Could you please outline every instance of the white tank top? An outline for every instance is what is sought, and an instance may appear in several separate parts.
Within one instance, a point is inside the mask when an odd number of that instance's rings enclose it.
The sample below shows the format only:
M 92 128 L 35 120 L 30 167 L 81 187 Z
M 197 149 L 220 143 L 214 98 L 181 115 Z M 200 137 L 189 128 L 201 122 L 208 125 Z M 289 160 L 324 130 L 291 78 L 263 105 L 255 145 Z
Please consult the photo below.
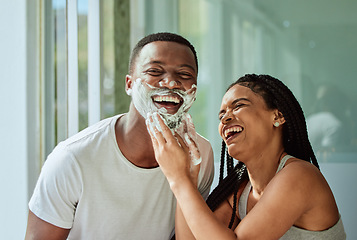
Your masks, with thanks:
M 339 220 L 335 225 L 328 229 L 323 231 L 311 231 L 303 229 L 293 226 L 279 239 L 282 240 L 300 240 L 302 239 L 307 240 L 311 239 L 320 240 L 346 240 L 346 235 L 342 221 L 341 216 Z M 238 206 L 238 210 L 240 218 L 243 219 L 247 213 L 247 209 L 248 197 L 252 187 L 249 180 L 239 199 Z M 287 160 L 294 157 L 289 155 L 285 155 L 282 159 L 279 164 L 278 168 L 276 172 L 277 173 L 284 167 Z

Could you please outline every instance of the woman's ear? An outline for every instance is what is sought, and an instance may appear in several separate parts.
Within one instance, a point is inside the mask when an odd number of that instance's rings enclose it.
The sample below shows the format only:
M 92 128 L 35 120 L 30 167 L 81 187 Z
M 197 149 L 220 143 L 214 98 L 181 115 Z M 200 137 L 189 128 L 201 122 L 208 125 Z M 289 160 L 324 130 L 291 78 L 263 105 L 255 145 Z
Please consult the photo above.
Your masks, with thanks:
M 282 113 L 276 109 L 275 111 L 274 109 L 274 115 L 273 124 L 275 127 L 279 127 L 281 125 L 285 123 L 285 119 Z
M 132 76 L 128 75 L 126 75 L 125 92 L 126 90 L 127 95 L 131 96 L 133 83 L 132 78 Z

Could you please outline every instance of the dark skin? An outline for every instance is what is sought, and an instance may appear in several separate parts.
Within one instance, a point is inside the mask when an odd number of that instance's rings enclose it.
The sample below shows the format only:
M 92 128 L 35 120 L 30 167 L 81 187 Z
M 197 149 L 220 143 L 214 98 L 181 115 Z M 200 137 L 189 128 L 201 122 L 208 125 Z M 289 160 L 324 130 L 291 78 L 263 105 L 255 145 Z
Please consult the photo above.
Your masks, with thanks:
M 70 229 L 66 229 L 60 228 L 49 223 L 39 218 L 34 214 L 30 211 L 29 210 L 27 230 L 25 238 L 26 240 L 31 239 L 44 239 L 53 240 L 66 239 L 70 231 Z
M 335 225 L 339 219 L 339 213 L 331 189 L 321 173 L 315 166 L 304 160 L 292 157 L 285 164 L 282 170 L 276 173 L 280 161 L 286 155 L 283 143 L 283 132 L 282 125 L 286 123 L 284 116 L 276 109 L 269 109 L 261 95 L 257 94 L 247 87 L 239 85 L 235 85 L 228 90 L 223 98 L 219 115 L 219 132 L 227 146 L 228 152 L 233 158 L 241 160 L 246 165 L 249 178 L 252 188 L 248 195 L 247 206 L 247 214 L 238 225 L 234 224 L 234 231 L 227 228 L 228 222 L 232 214 L 233 196 L 228 197 L 213 213 L 199 193 L 190 173 L 189 163 L 183 144 L 178 144 L 171 132 L 161 123 L 161 131 L 152 132 L 153 144 L 158 162 L 170 185 L 181 211 L 176 217 L 176 226 L 175 230 L 177 239 L 255 239 L 278 239 L 286 233 L 292 226 L 311 231 L 323 231 Z M 238 200 L 246 183 L 245 182 L 238 191 L 237 198 Z M 235 219 L 242 218 L 237 211 Z M 176 161 L 170 161 L 174 155 Z M 278 127 L 274 124 L 278 122 Z
M 126 90 L 131 89 L 135 80 L 139 78 L 155 87 L 161 87 L 171 89 L 179 89 L 186 91 L 190 89 L 192 85 L 197 83 L 197 68 L 195 64 L 194 55 L 188 47 L 177 43 L 169 42 L 153 42 L 144 47 L 138 57 L 136 66 L 133 70 L 131 76 L 126 76 Z M 135 108 L 132 103 L 129 112 L 118 120 L 116 127 L 116 136 L 119 147 L 126 158 L 136 166 L 146 168 L 158 167 L 155 157 L 150 137 L 146 128 L 145 120 Z M 168 109 L 174 114 L 178 109 Z M 170 81 L 175 81 L 176 85 L 169 85 Z
M 124 156 L 128 159 L 135 165 L 139 167 L 146 168 L 153 168 L 158 166 L 154 154 L 153 150 L 152 145 L 148 144 L 151 140 L 148 135 L 147 132 L 144 119 L 141 117 L 134 117 L 138 114 L 133 105 L 129 106 L 132 111 L 129 111 L 127 115 L 122 116 L 116 123 L 116 138 L 119 147 Z M 140 136 L 140 140 L 139 140 L 137 136 Z M 136 113 L 133 114 L 134 110 Z
M 164 42 L 153 42 L 145 45 L 139 54 L 135 62 L 135 65 L 130 75 L 126 75 L 126 90 L 131 89 L 135 80 L 139 78 L 153 86 L 158 87 L 172 89 L 179 89 L 186 91 L 190 89 L 192 85 L 197 83 L 197 67 L 195 62 L 195 58 L 190 48 L 184 45 L 173 42 Z M 117 144 L 122 153 L 130 162 L 139 167 L 146 168 L 151 168 L 158 167 L 155 157 L 150 137 L 147 131 L 145 120 L 136 109 L 132 103 L 128 113 L 122 116 L 117 122 L 115 127 Z M 40 219 L 36 215 L 29 211 L 27 228 L 25 240 L 66 240 L 71 230 L 58 227 Z M 175 113 L 177 109 L 171 107 L 166 110 L 171 113 Z M 175 82 L 175 84 L 170 84 L 170 82 Z

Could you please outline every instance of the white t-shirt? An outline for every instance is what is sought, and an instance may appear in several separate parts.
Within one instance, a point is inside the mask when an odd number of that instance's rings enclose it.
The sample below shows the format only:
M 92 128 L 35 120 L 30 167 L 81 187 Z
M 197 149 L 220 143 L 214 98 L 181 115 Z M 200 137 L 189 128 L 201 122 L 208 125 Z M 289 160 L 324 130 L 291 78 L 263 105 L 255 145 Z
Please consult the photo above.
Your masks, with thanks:
M 103 120 L 60 143 L 48 157 L 43 167 L 32 197 L 29 203 L 30 210 L 38 217 L 58 227 L 71 229 L 68 239 L 103 239 L 107 240 L 114 239 L 144 239 L 149 240 L 170 239 L 174 229 L 174 219 L 176 204 L 175 198 L 171 191 L 167 181 L 160 168 L 147 169 L 136 167 L 123 156 L 117 145 L 115 134 L 115 124 L 120 115 Z M 198 144 L 202 158 L 201 171 L 199 175 L 199 190 L 204 198 L 207 198 L 214 175 L 213 168 L 213 153 L 210 143 L 199 135 Z

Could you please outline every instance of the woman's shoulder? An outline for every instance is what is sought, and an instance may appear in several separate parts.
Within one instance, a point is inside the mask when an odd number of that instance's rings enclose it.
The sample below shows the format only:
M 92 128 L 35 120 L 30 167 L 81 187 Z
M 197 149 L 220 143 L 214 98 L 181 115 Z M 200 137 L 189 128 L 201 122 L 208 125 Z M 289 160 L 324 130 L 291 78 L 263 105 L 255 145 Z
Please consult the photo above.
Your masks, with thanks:
M 275 186 L 279 189 L 284 189 L 288 194 L 292 193 L 292 197 L 295 194 L 300 194 L 310 196 L 320 194 L 325 191 L 329 191 L 329 187 L 327 182 L 323 175 L 318 168 L 311 163 L 297 158 L 290 158 L 286 163 L 284 167 L 276 174 L 269 184 L 270 185 Z
M 298 205 L 304 205 L 305 211 L 310 213 L 317 212 L 321 213 L 325 212 L 326 208 L 335 209 L 335 201 L 331 190 L 325 178 L 318 168 L 309 162 L 296 158 L 290 158 L 287 162 L 282 170 L 276 175 L 272 181 L 272 189 L 279 190 L 293 202 Z
M 292 183 L 296 184 L 299 182 L 307 184 L 308 183 L 310 184 L 316 181 L 318 182 L 322 181 L 323 183 L 325 180 L 322 174 L 318 168 L 316 166 L 309 162 L 301 159 L 292 157 L 288 160 L 287 161 L 284 167 L 278 173 L 276 177 L 280 177 L 285 179 L 283 180 L 289 180 L 293 181 Z
M 284 191 L 289 197 L 293 204 L 300 205 L 304 213 L 294 224 L 299 227 L 311 230 L 322 230 L 335 224 L 339 217 L 337 206 L 332 192 L 326 180 L 320 170 L 312 164 L 300 159 L 292 158 L 276 176 L 276 186 L 277 188 L 285 186 Z

